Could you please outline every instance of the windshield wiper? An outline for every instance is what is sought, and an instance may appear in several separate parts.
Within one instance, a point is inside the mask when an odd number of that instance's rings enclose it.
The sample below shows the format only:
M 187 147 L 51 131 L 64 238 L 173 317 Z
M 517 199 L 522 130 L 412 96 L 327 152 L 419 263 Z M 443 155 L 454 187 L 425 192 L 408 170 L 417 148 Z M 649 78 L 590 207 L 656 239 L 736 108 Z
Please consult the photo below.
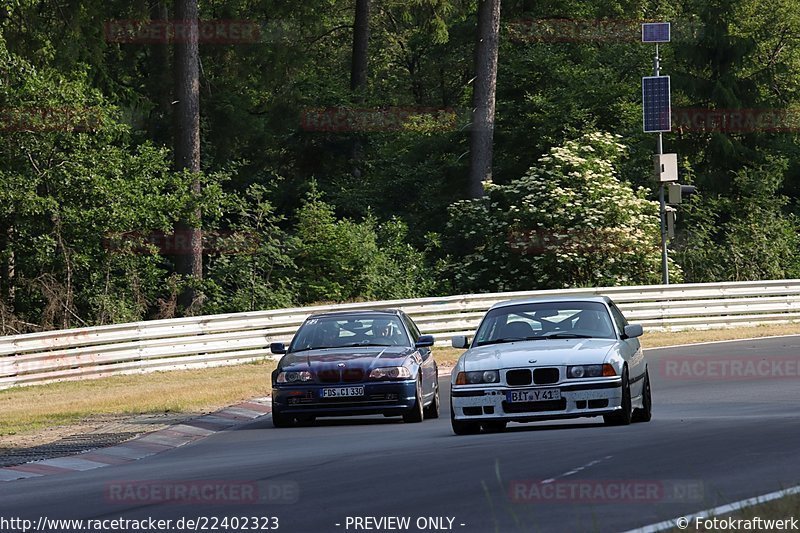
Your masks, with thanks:
M 329 349 L 334 347 L 322 346 L 312 346 L 314 347 L 309 347 L 301 348 L 294 350 L 291 352 L 292 354 L 300 352 L 315 350 L 324 349 Z
M 372 346 L 382 347 L 393 346 L 392 344 L 385 344 L 373 343 L 369 341 L 363 341 L 359 343 L 352 343 L 339 346 L 341 348 L 357 347 Z
M 513 337 L 491 340 L 489 341 L 479 342 L 478 345 L 481 346 L 502 343 L 506 343 L 522 341 L 535 340 L 544 339 L 547 337 L 539 336 L 532 336 L 528 337 Z
M 580 338 L 593 338 L 592 336 L 588 335 L 568 333 L 566 332 L 559 332 L 547 334 L 542 338 L 551 339 L 559 339 Z

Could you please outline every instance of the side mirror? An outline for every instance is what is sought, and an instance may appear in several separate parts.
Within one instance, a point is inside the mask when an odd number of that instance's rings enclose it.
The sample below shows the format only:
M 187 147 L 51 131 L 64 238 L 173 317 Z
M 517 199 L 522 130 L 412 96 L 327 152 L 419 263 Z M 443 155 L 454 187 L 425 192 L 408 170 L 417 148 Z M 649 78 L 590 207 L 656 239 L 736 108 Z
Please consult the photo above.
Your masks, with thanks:
M 643 328 L 641 324 L 629 324 L 624 327 L 624 334 L 625 338 L 634 338 L 639 337 L 643 335 Z
M 276 354 L 285 354 L 286 352 L 286 348 L 283 342 L 275 342 L 270 344 L 270 349 L 271 353 Z
M 468 337 L 461 335 L 452 337 L 451 344 L 453 348 L 465 349 L 469 347 L 469 341 Z
M 433 346 L 434 342 L 434 337 L 431 335 L 421 335 L 415 344 L 415 348 L 420 348 Z

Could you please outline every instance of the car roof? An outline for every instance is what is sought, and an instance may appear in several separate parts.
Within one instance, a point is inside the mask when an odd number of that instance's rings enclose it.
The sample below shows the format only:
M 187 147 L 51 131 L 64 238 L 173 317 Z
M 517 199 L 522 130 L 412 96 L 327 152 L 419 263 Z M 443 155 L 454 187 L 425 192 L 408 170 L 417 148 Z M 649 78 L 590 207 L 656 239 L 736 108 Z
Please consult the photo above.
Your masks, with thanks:
M 308 318 L 316 318 L 361 315 L 367 316 L 374 315 L 400 315 L 401 311 L 397 309 L 369 309 L 367 310 L 335 311 L 311 314 Z
M 565 296 L 545 296 L 528 298 L 524 298 L 500 302 L 491 306 L 490 310 L 505 307 L 528 304 L 550 303 L 573 302 L 589 302 L 609 304 L 613 302 L 608 296 L 600 295 L 583 295 Z

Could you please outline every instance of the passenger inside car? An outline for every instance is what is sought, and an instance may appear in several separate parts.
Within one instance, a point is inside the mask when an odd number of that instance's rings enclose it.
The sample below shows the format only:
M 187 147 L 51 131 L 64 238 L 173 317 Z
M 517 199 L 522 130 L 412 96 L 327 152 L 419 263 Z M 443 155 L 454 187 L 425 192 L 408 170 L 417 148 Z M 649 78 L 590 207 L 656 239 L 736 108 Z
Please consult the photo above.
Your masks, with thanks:
M 534 336 L 533 330 L 530 325 L 525 322 L 519 321 L 514 321 L 504 325 L 501 331 L 500 338 L 509 339 L 516 338 L 523 339 Z
M 593 336 L 606 338 L 613 335 L 611 325 L 607 315 L 595 310 L 583 310 L 580 314 L 575 323 L 573 330 L 578 330 L 585 334 L 590 334 Z
M 399 345 L 403 344 L 403 336 L 396 323 L 391 320 L 385 320 L 375 319 L 372 324 L 372 336 L 376 344 L 380 344 Z

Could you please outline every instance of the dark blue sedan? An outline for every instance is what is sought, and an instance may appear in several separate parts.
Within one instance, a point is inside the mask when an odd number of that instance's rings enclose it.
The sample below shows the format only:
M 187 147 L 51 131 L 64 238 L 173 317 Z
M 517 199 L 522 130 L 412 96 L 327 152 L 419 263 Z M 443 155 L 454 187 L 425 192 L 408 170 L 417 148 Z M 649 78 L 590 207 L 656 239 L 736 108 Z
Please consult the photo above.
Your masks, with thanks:
M 272 419 L 275 427 L 289 427 L 298 422 L 312 422 L 316 417 L 380 414 L 387 416 L 401 416 L 405 422 L 420 422 L 425 418 L 437 418 L 439 410 L 438 370 L 430 349 L 435 340 L 429 335 L 421 335 L 416 325 L 406 314 L 398 310 L 379 310 L 326 313 L 309 316 L 295 335 L 288 349 L 281 343 L 271 343 L 272 353 L 284 354 L 272 376 Z

